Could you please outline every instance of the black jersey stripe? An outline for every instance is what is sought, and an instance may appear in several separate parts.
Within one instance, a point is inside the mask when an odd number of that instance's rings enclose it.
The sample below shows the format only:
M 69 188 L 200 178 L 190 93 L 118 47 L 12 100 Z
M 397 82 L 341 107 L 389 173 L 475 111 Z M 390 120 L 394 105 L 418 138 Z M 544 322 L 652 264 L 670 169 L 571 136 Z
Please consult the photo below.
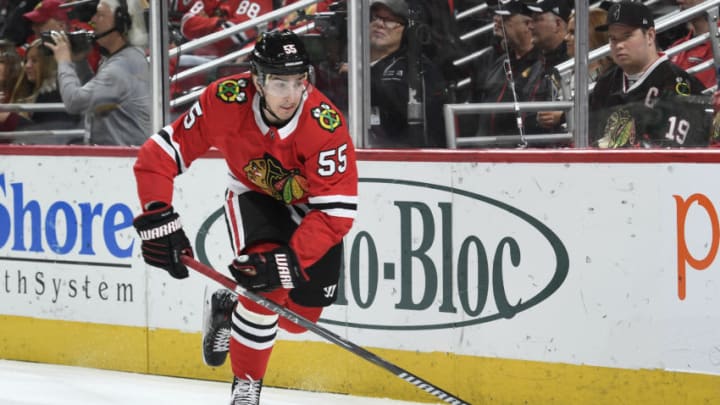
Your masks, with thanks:
M 332 202 L 330 203 L 308 203 L 308 207 L 312 209 L 321 210 L 340 209 L 353 210 L 353 211 L 357 210 L 357 204 L 353 203 Z
M 292 208 L 300 217 L 300 218 L 304 218 L 306 215 L 307 214 L 305 210 L 304 210 L 300 207 L 296 205 L 293 205 Z
M 163 129 L 161 129 L 158 133 L 163 140 L 172 148 L 175 154 L 174 158 L 176 163 L 177 169 L 177 175 L 182 174 L 181 160 L 179 155 L 179 151 L 176 150 L 173 145 L 171 141 L 170 135 Z

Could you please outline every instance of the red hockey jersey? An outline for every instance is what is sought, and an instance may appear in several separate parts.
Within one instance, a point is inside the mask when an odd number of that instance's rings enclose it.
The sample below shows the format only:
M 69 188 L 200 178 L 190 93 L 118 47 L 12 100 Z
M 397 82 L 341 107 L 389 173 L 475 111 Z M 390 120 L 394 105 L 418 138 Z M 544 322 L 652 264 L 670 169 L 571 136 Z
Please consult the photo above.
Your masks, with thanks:
M 290 246 L 299 258 L 302 268 L 306 268 L 316 262 L 350 230 L 356 213 L 358 177 L 354 147 L 348 132 L 347 123 L 336 107 L 317 88 L 309 87 L 292 119 L 282 128 L 268 126 L 262 118 L 259 97 L 248 73 L 222 78 L 210 84 L 197 101 L 186 113 L 154 135 L 141 147 L 134 167 L 140 201 L 144 208 L 148 202 L 159 201 L 172 204 L 173 178 L 189 169 L 192 162 L 213 147 L 218 149 L 225 158 L 229 171 L 229 189 L 239 194 L 248 190 L 267 194 L 286 204 L 305 204 L 309 210 L 291 239 Z
M 181 32 L 184 37 L 190 39 L 196 39 L 221 30 L 230 28 L 235 25 L 248 21 L 273 10 L 273 0 L 198 0 L 182 18 L 181 23 Z M 216 42 L 209 49 L 214 49 L 213 54 L 218 55 L 224 55 L 235 49 L 239 48 L 255 38 L 256 34 L 255 30 L 251 29 L 243 32 L 239 32 L 226 39 Z

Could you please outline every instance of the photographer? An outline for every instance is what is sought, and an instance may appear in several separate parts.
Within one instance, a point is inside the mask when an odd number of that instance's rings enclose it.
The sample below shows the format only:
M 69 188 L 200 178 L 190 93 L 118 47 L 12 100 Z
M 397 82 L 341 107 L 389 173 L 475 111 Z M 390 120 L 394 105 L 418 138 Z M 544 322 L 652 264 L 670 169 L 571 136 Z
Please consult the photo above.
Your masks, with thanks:
M 90 25 L 85 22 L 76 19 L 73 15 L 74 7 L 70 8 L 65 6 L 63 0 L 43 0 L 31 11 L 23 14 L 23 20 L 29 22 L 32 32 L 27 38 L 26 43 L 23 47 L 27 49 L 32 42 L 37 39 L 42 37 L 43 33 L 48 34 L 52 31 L 74 32 L 91 30 Z M 96 71 L 100 58 L 99 51 L 95 48 L 86 55 L 93 72 Z
M 150 112 L 151 108 L 149 65 L 143 48 L 148 40 L 143 17 L 143 7 L 139 0 L 100 0 L 96 12 L 91 20 L 95 28 L 95 39 L 104 54 L 95 76 L 91 78 L 85 77 L 89 71 L 83 53 L 72 52 L 67 33 L 51 31 L 51 41 L 44 42 L 53 52 L 58 65 L 58 83 L 63 102 L 69 113 L 85 113 L 85 125 L 90 137 L 89 143 L 99 145 L 140 145 L 146 140 L 151 130 Z

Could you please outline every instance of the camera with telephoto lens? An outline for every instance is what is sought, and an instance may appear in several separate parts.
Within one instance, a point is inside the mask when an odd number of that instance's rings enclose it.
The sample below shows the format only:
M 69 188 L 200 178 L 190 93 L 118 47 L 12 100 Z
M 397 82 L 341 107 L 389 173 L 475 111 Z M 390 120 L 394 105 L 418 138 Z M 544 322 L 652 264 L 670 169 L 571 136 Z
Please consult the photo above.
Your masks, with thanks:
M 95 38 L 94 32 L 83 30 L 64 33 L 67 37 L 70 48 L 73 53 L 82 53 L 90 50 Z M 42 42 L 45 43 L 56 44 L 52 36 L 53 31 L 45 31 L 40 34 Z

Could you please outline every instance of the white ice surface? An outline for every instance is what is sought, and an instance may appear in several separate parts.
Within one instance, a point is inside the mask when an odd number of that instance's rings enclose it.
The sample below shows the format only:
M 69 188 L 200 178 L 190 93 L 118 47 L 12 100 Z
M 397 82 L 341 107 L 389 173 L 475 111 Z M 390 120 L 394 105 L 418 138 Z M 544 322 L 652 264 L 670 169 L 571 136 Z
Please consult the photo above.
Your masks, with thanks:
M 0 360 L 0 405 L 162 405 L 166 404 L 179 405 L 226 405 L 229 399 L 230 388 L 229 383 L 214 382 L 75 367 L 35 363 Z M 417 403 L 403 401 L 280 389 L 263 387 L 261 405 L 408 405 Z

